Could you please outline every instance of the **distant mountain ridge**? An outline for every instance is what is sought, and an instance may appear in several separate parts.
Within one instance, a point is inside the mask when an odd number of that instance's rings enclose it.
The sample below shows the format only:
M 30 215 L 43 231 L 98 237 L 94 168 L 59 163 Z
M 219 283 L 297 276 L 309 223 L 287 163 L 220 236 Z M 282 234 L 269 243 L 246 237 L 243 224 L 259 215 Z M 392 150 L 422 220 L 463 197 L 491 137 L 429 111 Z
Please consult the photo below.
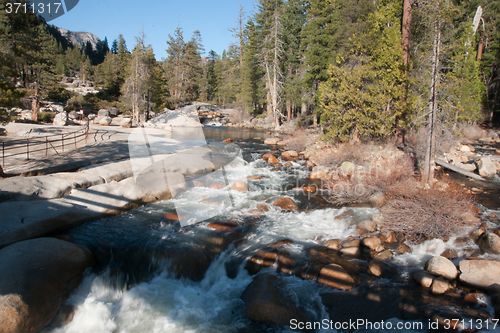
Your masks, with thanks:
M 62 36 L 67 38 L 70 43 L 75 46 L 79 46 L 80 48 L 84 48 L 89 41 L 94 51 L 97 50 L 98 43 L 102 42 L 100 38 L 93 33 L 83 32 L 73 32 L 66 29 L 60 28 L 58 27 L 57 29 Z

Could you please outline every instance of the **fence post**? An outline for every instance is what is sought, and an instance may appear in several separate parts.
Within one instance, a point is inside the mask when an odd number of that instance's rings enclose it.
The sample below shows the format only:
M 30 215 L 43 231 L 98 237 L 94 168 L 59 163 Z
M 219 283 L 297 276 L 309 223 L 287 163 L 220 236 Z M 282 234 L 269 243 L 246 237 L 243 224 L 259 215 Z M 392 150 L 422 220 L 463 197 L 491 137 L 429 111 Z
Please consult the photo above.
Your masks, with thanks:
M 27 139 L 27 160 L 29 160 L 29 139 Z
M 48 138 L 46 135 L 46 157 L 48 154 Z
M 77 147 L 76 136 L 76 132 L 74 132 L 74 140 L 75 150 Z
M 62 141 L 61 139 L 62 143 L 62 152 L 64 152 L 64 134 L 61 135 Z

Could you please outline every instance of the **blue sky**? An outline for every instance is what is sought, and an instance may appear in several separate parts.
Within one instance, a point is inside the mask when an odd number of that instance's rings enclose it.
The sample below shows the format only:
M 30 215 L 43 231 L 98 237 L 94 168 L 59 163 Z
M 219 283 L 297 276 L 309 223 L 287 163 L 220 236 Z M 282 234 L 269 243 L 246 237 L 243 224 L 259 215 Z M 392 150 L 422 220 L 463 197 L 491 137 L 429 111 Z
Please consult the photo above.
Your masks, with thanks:
M 158 61 L 166 56 L 168 34 L 172 35 L 178 25 L 183 29 L 184 40 L 190 40 L 193 32 L 198 29 L 201 34 L 206 56 L 211 49 L 220 54 L 235 40 L 228 28 L 236 27 L 239 4 L 238 0 L 215 0 L 210 1 L 188 0 L 141 1 L 93 0 L 80 0 L 74 9 L 49 23 L 68 30 L 89 32 L 95 34 L 102 39 L 107 37 L 110 48 L 112 42 L 121 32 L 127 43 L 127 47 L 131 50 L 136 42 L 134 36 L 139 36 L 139 32 L 143 27 L 146 37 L 146 43 L 152 45 Z M 254 5 L 257 0 L 241 0 L 246 16 L 251 15 L 254 11 Z

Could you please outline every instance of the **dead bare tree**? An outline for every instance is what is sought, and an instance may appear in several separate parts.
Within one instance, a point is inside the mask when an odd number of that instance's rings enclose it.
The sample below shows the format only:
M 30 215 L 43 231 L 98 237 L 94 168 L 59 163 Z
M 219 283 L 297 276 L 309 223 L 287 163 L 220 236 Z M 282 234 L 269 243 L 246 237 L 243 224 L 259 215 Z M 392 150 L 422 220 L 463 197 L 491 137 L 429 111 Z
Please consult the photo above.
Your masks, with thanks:
M 283 27 L 280 20 L 279 9 L 278 5 L 276 5 L 271 26 L 270 33 L 265 40 L 266 47 L 264 47 L 261 55 L 266 74 L 266 87 L 268 90 L 270 104 L 275 123 L 275 128 L 279 130 L 280 124 L 280 119 L 285 117 L 280 110 L 281 100 L 281 92 L 284 84 L 283 79 L 283 74 L 280 68 L 281 59 L 284 52 L 283 48 L 282 31 Z

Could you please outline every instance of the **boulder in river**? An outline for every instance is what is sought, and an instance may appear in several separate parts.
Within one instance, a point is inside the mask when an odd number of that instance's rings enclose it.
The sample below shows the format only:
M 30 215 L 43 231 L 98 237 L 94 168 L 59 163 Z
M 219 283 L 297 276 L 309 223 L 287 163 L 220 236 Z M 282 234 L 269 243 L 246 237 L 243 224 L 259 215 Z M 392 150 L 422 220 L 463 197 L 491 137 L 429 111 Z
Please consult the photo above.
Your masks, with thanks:
M 483 252 L 494 254 L 500 254 L 500 237 L 494 233 L 489 232 L 485 232 L 478 238 L 477 243 L 478 245 Z
M 265 138 L 264 144 L 269 145 L 277 145 L 280 140 L 279 138 L 267 138 L 266 140 Z
M 16 243 L 0 250 L 0 309 L 0 329 L 1 333 L 38 332 L 50 323 L 58 311 L 64 298 L 68 296 L 73 289 L 77 287 L 82 278 L 82 274 L 92 263 L 93 257 L 89 250 L 84 247 L 54 238 L 40 238 Z
M 485 156 L 480 159 L 479 164 L 479 174 L 484 177 L 494 177 L 496 174 L 496 167 L 490 157 Z
M 448 259 L 444 257 L 440 256 L 433 256 L 425 265 L 426 271 L 431 274 L 443 277 L 449 280 L 453 280 L 457 277 L 458 273 L 456 266 Z
M 248 191 L 248 187 L 246 183 L 244 181 L 238 180 L 236 181 L 235 181 L 231 188 L 231 190 L 233 190 L 241 192 L 246 192 Z
M 485 290 L 491 292 L 500 292 L 500 261 L 488 260 L 462 260 L 459 264 L 459 269 L 461 273 L 459 277 L 460 281 L 465 284 L 481 290 Z
M 283 280 L 273 275 L 267 273 L 263 273 L 256 276 L 243 292 L 241 298 L 245 305 L 245 312 L 249 319 L 259 322 L 268 323 L 273 323 L 283 325 L 290 325 L 290 321 L 294 319 L 300 322 L 306 322 L 308 319 L 301 310 L 295 300 L 288 295 L 286 285 Z
M 342 290 L 350 290 L 354 285 L 354 279 L 347 272 L 342 266 L 335 264 L 329 264 L 321 269 L 320 274 L 319 272 L 318 282 L 322 284 L 326 285 L 330 287 Z
M 290 211 L 294 211 L 298 208 L 294 201 L 291 198 L 287 197 L 283 197 L 274 200 L 273 205 L 281 208 L 284 210 Z

